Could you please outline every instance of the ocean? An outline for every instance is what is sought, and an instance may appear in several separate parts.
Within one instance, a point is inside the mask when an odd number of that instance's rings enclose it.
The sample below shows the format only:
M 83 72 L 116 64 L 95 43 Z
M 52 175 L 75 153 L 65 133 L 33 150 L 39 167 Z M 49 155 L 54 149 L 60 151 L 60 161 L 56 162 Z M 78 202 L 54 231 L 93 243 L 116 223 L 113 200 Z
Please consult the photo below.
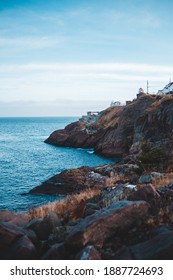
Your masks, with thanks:
M 98 155 L 95 155 L 91 149 L 78 149 L 62 147 L 57 147 L 44 143 L 44 140 L 55 130 L 63 128 L 68 124 L 77 120 L 79 118 L 71 117 L 37 117 L 13 118 L 0 118 L 0 210 L 9 210 L 14 212 L 21 211 L 25 211 L 29 209 L 61 198 L 47 195 L 21 195 L 27 193 L 28 191 L 54 175 L 61 172 L 66 169 L 75 168 L 86 165 L 91 166 L 95 166 L 107 163 L 113 163 L 115 160 L 104 158 Z

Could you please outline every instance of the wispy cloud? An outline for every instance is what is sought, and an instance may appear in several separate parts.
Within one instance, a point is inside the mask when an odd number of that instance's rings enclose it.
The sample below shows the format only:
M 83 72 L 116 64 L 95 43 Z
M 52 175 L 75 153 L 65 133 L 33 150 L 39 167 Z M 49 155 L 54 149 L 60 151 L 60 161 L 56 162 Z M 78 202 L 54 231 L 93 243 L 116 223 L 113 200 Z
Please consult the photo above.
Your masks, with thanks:
M 38 63 L 29 63 L 27 64 L 20 64 L 2 65 L 1 72 L 24 71 L 61 71 L 74 73 L 74 71 L 82 73 L 81 72 L 81 71 L 86 72 L 102 72 L 106 73 L 107 72 L 121 72 L 125 71 L 134 72 L 139 72 L 146 73 L 144 72 L 152 73 L 169 74 L 173 72 L 173 66 L 161 65 L 146 64 L 128 63 Z
M 46 37 L 26 37 L 10 38 L 0 37 L 0 47 L 7 48 L 5 47 L 19 48 L 23 48 L 24 51 L 26 49 L 24 48 L 31 49 L 38 49 L 47 48 L 51 46 L 55 46 L 59 45 L 63 43 L 65 39 L 63 38 L 54 38 L 48 37 L 44 36 Z M 20 49 L 19 50 L 20 52 Z
M 128 27 L 134 26 L 135 27 L 151 28 L 155 29 L 160 27 L 162 23 L 162 19 L 159 17 L 158 17 L 156 13 L 146 10 L 141 9 L 139 5 L 139 8 L 137 7 L 131 11 L 119 11 L 109 10 L 106 12 L 104 12 L 104 18 L 105 16 L 110 23 L 110 21 L 114 24 L 118 24 L 125 25 Z
M 105 96 L 108 100 L 115 99 L 116 94 L 125 100 L 134 97 L 139 87 L 145 87 L 147 79 L 152 86 L 154 83 L 154 88 L 150 88 L 151 90 L 156 92 L 166 84 L 173 71 L 173 67 L 157 65 L 118 63 L 84 64 L 55 63 L 53 64 L 27 64 L 1 65 L 0 70 L 0 100 L 3 101 L 18 100 L 22 99 L 27 100 L 44 101 L 49 100 L 51 101 L 62 98 L 76 100 L 82 100 L 98 98 L 100 100 L 105 100 Z

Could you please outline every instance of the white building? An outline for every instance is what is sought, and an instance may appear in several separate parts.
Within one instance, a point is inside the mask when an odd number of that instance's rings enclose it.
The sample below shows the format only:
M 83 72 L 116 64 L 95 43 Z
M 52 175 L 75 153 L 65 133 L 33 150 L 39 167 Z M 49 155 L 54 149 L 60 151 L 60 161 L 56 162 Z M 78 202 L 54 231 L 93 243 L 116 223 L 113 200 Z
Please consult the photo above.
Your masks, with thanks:
M 173 94 L 173 82 L 170 82 L 170 83 L 166 85 L 163 89 L 158 91 L 158 94 Z
M 121 106 L 121 102 L 119 101 L 112 101 L 110 105 L 112 107 L 116 106 L 115 107 L 117 106 Z

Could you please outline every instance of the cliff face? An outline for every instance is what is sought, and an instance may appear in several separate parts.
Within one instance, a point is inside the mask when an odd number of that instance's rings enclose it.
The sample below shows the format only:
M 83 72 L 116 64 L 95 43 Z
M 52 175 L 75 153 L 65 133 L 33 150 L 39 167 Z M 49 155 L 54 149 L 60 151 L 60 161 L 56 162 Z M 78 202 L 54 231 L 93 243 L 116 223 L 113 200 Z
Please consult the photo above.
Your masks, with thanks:
M 81 120 L 65 127 L 65 129 L 53 132 L 45 142 L 51 144 L 61 146 L 65 146 L 87 148 L 94 148 L 95 152 L 105 156 L 114 157 L 120 156 L 125 157 L 139 153 L 140 147 L 140 143 L 145 140 L 149 142 L 152 147 L 160 147 L 170 156 L 173 152 L 173 96 L 171 95 L 164 96 L 158 95 L 145 95 L 126 106 L 115 107 L 111 107 L 99 113 L 96 120 L 93 122 L 89 122 Z

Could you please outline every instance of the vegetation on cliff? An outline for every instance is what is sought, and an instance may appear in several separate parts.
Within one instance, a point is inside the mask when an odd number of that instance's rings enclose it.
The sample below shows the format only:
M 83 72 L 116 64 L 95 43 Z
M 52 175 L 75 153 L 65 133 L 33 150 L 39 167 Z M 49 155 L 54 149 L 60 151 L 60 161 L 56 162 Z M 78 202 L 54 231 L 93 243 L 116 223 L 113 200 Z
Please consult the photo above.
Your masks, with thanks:
M 69 125 L 63 130 L 59 130 L 52 133 L 45 142 L 50 144 L 85 148 L 94 148 L 95 152 L 108 157 L 119 157 L 124 158 L 128 162 L 135 160 L 142 153 L 141 144 L 145 141 L 149 144 L 152 150 L 151 158 L 157 162 L 160 157 L 160 162 L 155 164 L 159 166 L 161 161 L 164 161 L 163 168 L 171 170 L 173 166 L 172 158 L 173 152 L 173 99 L 172 95 L 163 96 L 159 95 L 147 95 L 147 94 L 125 106 L 111 107 L 99 113 L 99 114 L 96 120 L 92 122 L 87 122 L 87 120 L 82 120 Z M 142 157 L 143 161 L 147 160 Z M 158 152 L 158 158 L 156 155 Z
M 173 168 L 173 164 L 171 160 L 173 152 L 173 96 L 145 95 L 125 106 L 111 107 L 99 113 L 94 120 L 85 118 L 69 125 L 65 129 L 56 131 L 51 134 L 46 143 L 63 146 L 80 147 L 84 148 L 91 147 L 99 154 L 115 157 L 122 156 L 122 162 L 93 167 L 85 166 L 61 172 L 30 191 L 30 194 L 37 194 L 68 195 L 65 199 L 36 208 L 32 208 L 26 214 L 14 214 L 4 210 L 0 214 L 0 259 L 78 259 L 82 260 L 111 259 L 173 259 L 173 173 L 162 173 Z

